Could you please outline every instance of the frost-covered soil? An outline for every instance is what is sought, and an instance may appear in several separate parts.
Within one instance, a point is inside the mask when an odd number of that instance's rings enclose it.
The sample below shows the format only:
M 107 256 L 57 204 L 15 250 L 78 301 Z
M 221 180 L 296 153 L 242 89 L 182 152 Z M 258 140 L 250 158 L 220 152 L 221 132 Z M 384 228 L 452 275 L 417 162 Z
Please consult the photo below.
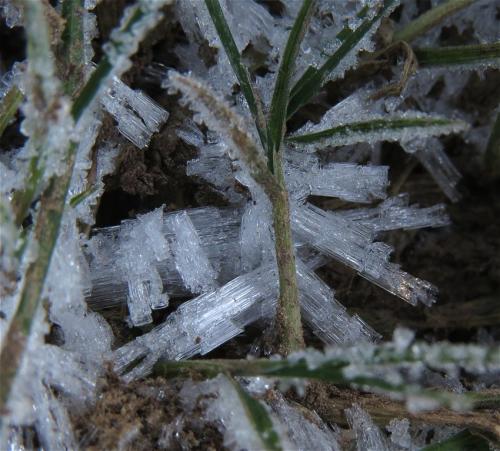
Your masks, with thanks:
M 26 447 L 101 449 L 259 449 L 260 443 L 231 384 L 224 375 L 208 381 L 194 371 L 191 379 L 168 380 L 150 375 L 153 365 L 160 359 L 268 357 L 274 351 L 273 316 L 278 291 L 269 200 L 231 150 L 232 142 L 184 89 L 174 74 L 165 82 L 166 70 L 191 71 L 225 97 L 249 121 L 242 97 L 233 91 L 232 73 L 199 1 L 179 0 L 141 44 L 130 69 L 110 86 L 95 115 L 97 127 L 87 129 L 89 143 L 95 140 L 93 162 L 82 160 L 83 173 L 90 168 L 96 189 L 63 222 L 63 233 L 52 264 L 47 294 L 53 302 L 47 323 L 41 309 L 27 360 L 13 394 L 7 437 L 14 450 Z M 285 169 L 292 205 L 292 217 L 306 346 L 318 348 L 390 340 L 398 325 L 414 329 L 417 339 L 498 346 L 500 339 L 498 296 L 500 281 L 500 207 L 498 179 L 489 178 L 481 160 L 494 113 L 500 101 L 500 76 L 497 68 L 416 74 L 401 95 L 370 102 L 367 98 L 399 73 L 385 68 L 374 74 L 348 71 L 355 57 L 334 74 L 316 103 L 300 111 L 290 124 L 292 129 Z M 498 411 L 485 409 L 470 414 L 468 420 L 449 410 L 429 413 L 416 404 L 410 414 L 402 403 L 377 395 L 317 382 L 278 390 L 272 380 L 242 380 L 248 392 L 265 401 L 285 449 L 419 449 L 464 429 L 500 420 Z M 268 104 L 279 46 L 296 8 L 277 2 L 235 2 L 227 12 L 240 48 L 257 75 L 257 84 Z M 332 124 L 382 118 L 401 113 L 408 119 L 434 113 L 457 120 L 445 129 L 414 130 L 412 135 L 374 132 L 367 144 L 354 133 L 338 141 L 329 138 L 316 147 L 293 142 L 293 136 L 316 132 Z M 420 45 L 454 44 L 498 40 L 498 23 L 490 3 L 482 1 L 421 39 Z M 426 370 L 415 375 L 424 385 L 445 388 L 457 393 L 484 388 L 498 390 L 498 378 L 474 378 L 474 371 L 450 372 Z M 20 132 L 21 115 L 7 128 L 0 141 L 2 179 L 16 189 L 16 171 L 22 169 L 24 137 Z M 95 7 L 98 29 L 93 45 L 97 56 L 128 2 L 104 0 Z M 1 19 L 2 74 L 25 58 L 20 27 L 9 28 Z M 324 17 L 313 22 L 313 33 L 307 36 L 299 69 L 311 64 L 324 41 L 339 31 Z M 410 0 L 390 16 L 401 25 L 418 13 Z M 347 17 L 356 2 L 334 2 Z M 6 325 L 15 295 L 0 309 Z M 378 34 L 361 44 L 361 49 L 374 50 Z M 83 181 L 73 180 L 71 195 L 80 194 Z M 194 17 L 198 18 L 208 42 L 200 38 Z M 259 38 L 271 28 L 270 45 Z

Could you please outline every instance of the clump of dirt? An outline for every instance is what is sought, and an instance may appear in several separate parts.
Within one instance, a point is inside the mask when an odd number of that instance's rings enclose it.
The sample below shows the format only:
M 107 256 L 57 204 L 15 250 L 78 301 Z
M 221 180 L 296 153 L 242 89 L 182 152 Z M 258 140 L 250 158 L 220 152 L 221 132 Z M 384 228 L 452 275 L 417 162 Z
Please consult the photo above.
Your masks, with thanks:
M 95 405 L 88 411 L 73 420 L 80 447 L 87 450 L 115 449 L 132 450 L 166 449 L 171 450 L 223 450 L 223 438 L 215 425 L 202 423 L 196 416 L 187 419 L 183 414 L 179 392 L 183 381 L 167 380 L 157 377 L 125 384 L 110 373 L 104 382 L 103 389 Z M 173 424 L 179 424 L 178 428 L 174 430 L 167 426 Z

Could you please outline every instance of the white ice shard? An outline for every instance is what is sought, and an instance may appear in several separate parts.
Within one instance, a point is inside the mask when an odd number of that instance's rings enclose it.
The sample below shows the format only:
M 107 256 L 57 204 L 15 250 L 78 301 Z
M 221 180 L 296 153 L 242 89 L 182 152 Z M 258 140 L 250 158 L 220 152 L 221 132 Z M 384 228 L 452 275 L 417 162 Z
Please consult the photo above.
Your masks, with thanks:
M 356 439 L 356 446 L 358 451 L 390 451 L 390 445 L 380 429 L 375 424 L 368 413 L 357 404 L 353 404 L 351 408 L 345 410 L 345 412 L 350 428 L 354 431 Z
M 313 272 L 297 258 L 297 276 L 300 293 L 301 310 L 304 320 L 316 335 L 326 344 L 342 344 L 347 345 L 365 341 L 369 342 L 378 340 L 382 337 L 356 315 L 351 316 L 347 313 L 346 308 L 335 299 L 334 291 Z
M 216 278 L 224 282 L 228 281 L 237 276 L 240 270 L 240 245 L 239 240 L 241 216 L 237 210 L 229 209 L 218 209 L 211 206 L 186 211 L 196 231 L 202 249 L 199 253 L 201 259 L 208 258 L 210 265 L 217 273 Z M 86 254 L 89 261 L 92 284 L 92 290 L 87 301 L 96 309 L 106 308 L 121 303 L 126 299 L 128 290 L 126 282 L 126 273 L 125 268 L 116 265 L 117 256 L 121 251 L 120 235 L 122 227 L 131 227 L 137 220 L 123 221 L 121 226 L 110 227 L 97 230 L 95 235 L 86 243 Z M 174 257 L 171 253 L 164 260 L 154 261 L 169 296 L 187 295 L 191 293 L 178 271 Z M 166 225 L 168 218 L 178 214 L 178 212 L 164 214 L 164 222 L 162 232 L 172 250 L 176 245 L 176 237 L 171 228 Z M 202 284 L 209 283 L 213 275 L 205 260 L 202 266 L 207 269 Z M 198 282 L 193 281 L 193 286 L 199 286 Z M 143 242 L 136 245 L 142 248 Z
M 111 114 L 118 124 L 118 129 L 123 135 L 140 149 L 147 147 L 153 134 L 158 131 L 163 124 L 168 119 L 169 113 L 141 91 L 135 91 L 130 88 L 118 78 L 114 76 L 112 84 L 101 100 L 102 105 Z
M 388 184 L 388 166 L 371 166 L 346 163 L 332 163 L 325 165 L 320 165 L 319 161 L 315 156 L 297 152 L 291 150 L 287 153 L 285 169 L 287 184 L 294 198 L 298 200 L 304 200 L 310 195 L 337 197 L 347 201 L 365 203 L 370 202 L 375 199 L 382 199 L 386 197 L 386 191 Z
M 82 407 L 93 399 L 96 390 L 97 374 L 96 368 L 82 361 L 82 356 L 75 352 L 69 352 L 57 346 L 45 343 L 45 337 L 50 328 L 46 321 L 44 308 L 40 305 L 35 314 L 27 346 L 8 401 L 8 414 L 3 418 L 0 445 L 1 449 L 7 449 L 7 444 L 16 441 L 16 434 L 11 434 L 18 425 L 35 426 L 41 445 L 47 449 L 71 449 L 75 444 L 75 438 L 66 408 L 67 403 Z
M 264 449 L 263 443 L 253 423 L 250 419 L 247 409 L 243 404 L 238 393 L 233 385 L 225 375 L 220 375 L 213 379 L 201 382 L 186 381 L 179 395 L 184 409 L 189 413 L 203 411 L 203 420 L 216 426 L 223 435 L 223 446 L 227 449 L 240 449 L 257 450 Z M 281 444 L 287 449 L 291 449 L 287 440 Z
M 413 276 L 401 270 L 398 265 L 387 261 L 393 248 L 381 242 L 373 242 L 374 232 L 368 228 L 354 222 L 324 211 L 310 204 L 303 206 L 294 206 L 291 218 L 292 228 L 300 240 L 312 246 L 321 252 L 353 268 L 362 276 L 413 305 L 421 302 L 426 305 L 430 305 L 435 302 L 436 289 L 429 283 Z
M 334 214 L 353 221 L 369 228 L 376 232 L 403 229 L 407 230 L 428 227 L 442 227 L 450 224 L 450 219 L 446 213 L 445 204 L 437 204 L 430 207 L 421 208 L 417 205 L 409 206 L 409 197 L 404 194 L 389 198 L 381 203 L 377 207 L 369 208 L 361 208 L 337 211 Z
M 330 451 L 340 451 L 341 448 L 339 444 L 340 436 L 326 425 L 316 412 L 306 410 L 294 405 L 286 400 L 282 394 L 274 391 L 267 401 L 281 424 L 286 436 L 291 443 L 294 450 L 301 451 L 315 450 Z
M 407 418 L 400 419 L 396 419 L 396 418 L 391 420 L 389 424 L 386 428 L 391 434 L 390 439 L 393 444 L 400 449 L 412 449 L 412 440 L 409 429 L 411 424 Z
M 431 175 L 448 198 L 453 202 L 457 202 L 461 197 L 459 192 L 457 186 L 461 178 L 461 174 L 444 151 L 443 146 L 440 141 L 434 138 L 423 140 L 414 140 L 402 144 L 404 150 L 409 153 L 415 154 L 415 156 Z
M 269 321 L 275 313 L 278 290 L 277 272 L 273 264 L 268 264 L 236 278 L 214 291 L 204 294 L 184 303 L 160 325 L 154 329 L 119 348 L 114 354 L 115 368 L 119 373 L 123 373 L 133 364 L 137 364 L 124 376 L 127 381 L 147 375 L 160 358 L 175 360 L 189 358 L 197 354 L 204 355 L 242 332 L 245 327 L 259 320 Z M 372 341 L 379 336 L 357 316 L 350 317 L 334 298 L 333 293 L 300 262 L 297 275 L 299 283 L 302 309 L 306 323 L 310 325 L 314 333 L 327 344 L 351 344 L 358 341 Z
M 145 215 L 139 216 L 138 221 L 124 223 L 121 228 L 119 237 L 120 243 L 118 265 L 122 268 L 122 273 L 128 285 L 128 291 L 127 302 L 131 321 L 133 325 L 138 326 L 152 322 L 151 309 L 158 309 L 168 307 L 168 296 L 164 290 L 162 280 L 157 268 L 157 263 L 167 259 L 169 255 L 169 245 L 162 232 L 163 226 L 163 206 Z
M 240 235 L 241 267 L 243 272 L 247 272 L 256 268 L 264 264 L 275 262 L 274 229 L 273 228 L 272 205 L 263 189 L 250 177 L 246 173 L 244 169 L 240 169 L 236 175 L 237 181 L 249 189 L 252 198 L 246 204 L 244 208 L 241 222 Z
M 160 325 L 150 332 L 139 337 L 116 350 L 114 354 L 115 366 L 118 372 L 124 372 L 130 364 L 142 359 L 125 377 L 128 381 L 148 374 L 158 359 L 163 358 L 173 360 L 188 358 L 198 354 L 206 354 L 228 340 L 240 334 L 245 326 L 263 318 L 271 318 L 277 294 L 277 276 L 272 266 L 266 266 L 238 277 L 214 291 L 204 294 L 184 303 Z
M 227 155 L 227 149 L 225 144 L 210 133 L 208 141 L 205 145 L 203 136 L 195 124 L 191 124 L 189 128 L 181 130 L 178 134 L 186 143 L 196 146 L 200 151 L 197 158 L 187 162 L 186 173 L 189 176 L 197 176 L 205 180 L 211 184 L 217 192 L 227 199 L 232 204 L 242 203 L 244 196 L 235 190 L 234 170 L 231 160 Z
M 166 220 L 166 225 L 174 233 L 174 238 L 171 245 L 174 256 L 176 267 L 186 287 L 193 293 L 199 293 L 208 291 L 216 287 L 217 272 L 213 267 L 201 244 L 200 238 L 189 216 L 185 211 L 168 216 Z

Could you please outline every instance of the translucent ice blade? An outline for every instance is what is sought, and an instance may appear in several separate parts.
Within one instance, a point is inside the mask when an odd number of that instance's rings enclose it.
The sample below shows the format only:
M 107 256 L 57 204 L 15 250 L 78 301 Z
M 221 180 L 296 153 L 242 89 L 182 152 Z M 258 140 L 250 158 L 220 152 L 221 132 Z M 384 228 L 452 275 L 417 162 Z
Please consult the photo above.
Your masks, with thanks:
M 457 202 L 461 196 L 457 188 L 457 186 L 461 178 L 461 174 L 446 154 L 440 142 L 436 140 L 428 140 L 424 146 L 414 154 L 415 156 L 431 175 L 447 197 L 453 202 Z M 409 146 L 402 146 L 407 150 Z
M 198 293 L 208 291 L 216 286 L 217 274 L 202 247 L 199 236 L 190 218 L 186 212 L 182 212 L 171 216 L 167 219 L 167 225 L 174 234 L 175 238 L 172 244 L 176 267 L 180 274 L 187 288 L 194 293 Z
M 351 316 L 347 313 L 345 308 L 335 299 L 333 291 L 299 260 L 297 260 L 297 275 L 300 292 L 301 307 L 303 318 L 317 336 L 326 344 L 354 344 L 361 341 L 375 341 L 381 336 L 372 329 L 357 316 Z
M 297 450 L 308 450 L 337 451 L 342 450 L 339 444 L 340 436 L 328 427 L 314 411 L 308 411 L 295 407 L 292 403 L 288 402 L 280 392 L 276 392 L 268 402 L 278 417 L 283 426 L 290 441 L 295 445 Z
M 145 357 L 125 378 L 129 380 L 148 374 L 155 362 L 161 358 L 173 360 L 188 358 L 198 354 L 204 354 L 214 349 L 224 342 L 240 334 L 245 326 L 261 319 L 264 311 L 263 305 L 275 304 L 277 293 L 277 275 L 272 266 L 265 266 L 234 279 L 220 288 L 197 297 L 181 305 L 177 311 L 170 315 L 164 323 L 115 351 L 114 357 L 116 370 L 123 373 L 129 365 Z
M 151 212 L 141 216 L 135 221 L 130 221 L 123 224 L 119 231 L 119 245 L 115 252 L 118 257 L 117 269 L 111 268 L 116 273 L 118 268 L 118 274 L 122 280 L 126 281 L 128 286 L 127 302 L 132 323 L 137 327 L 152 322 L 151 309 L 165 308 L 168 304 L 168 296 L 163 291 L 163 283 L 158 270 L 158 263 L 167 260 L 170 256 L 168 243 L 164 234 L 163 208 L 161 207 Z
M 248 202 L 243 213 L 241 225 L 240 239 L 241 251 L 241 260 L 242 270 L 245 272 L 251 271 L 259 266 L 272 260 L 274 256 L 274 243 L 272 231 L 272 225 L 271 204 L 263 192 L 254 199 Z
M 157 132 L 161 126 L 168 119 L 169 113 L 140 91 L 135 91 L 130 88 L 119 79 L 115 77 L 111 86 L 107 93 L 102 97 L 101 102 L 106 109 L 114 118 L 118 123 L 118 128 L 123 135 L 138 147 L 142 149 L 148 145 L 153 133 Z
M 286 168 L 286 176 L 287 184 L 293 196 L 297 199 L 304 199 L 309 195 L 335 197 L 354 202 L 369 202 L 377 198 L 385 198 L 388 184 L 388 166 L 364 166 L 347 163 L 337 163 L 321 166 L 314 156 L 289 151 Z
M 439 204 L 425 208 L 420 208 L 416 205 L 408 206 L 408 199 L 406 195 L 400 195 L 396 197 L 387 199 L 378 206 L 373 208 L 362 208 L 335 212 L 335 214 L 363 225 L 377 232 L 401 229 L 408 230 L 429 227 L 440 227 L 450 225 L 450 220 L 446 212 L 446 208 L 444 204 Z
M 207 257 L 221 282 L 226 282 L 237 276 L 240 270 L 240 245 L 239 240 L 241 215 L 237 210 L 229 209 L 219 209 L 212 207 L 186 210 L 198 234 L 203 252 Z M 127 296 L 126 273 L 128 269 L 116 264 L 117 256 L 123 249 L 123 243 L 119 238 L 123 229 L 132 224 L 137 223 L 141 220 L 124 221 L 121 226 L 117 226 L 99 229 L 92 239 L 88 241 L 86 253 L 89 260 L 92 285 L 92 291 L 87 300 L 95 309 L 107 308 L 125 301 Z M 188 296 L 191 292 L 184 282 L 176 268 L 175 260 L 171 252 L 165 260 L 156 261 L 155 256 L 162 246 L 156 240 L 156 245 L 150 247 L 152 261 L 159 273 L 165 289 L 169 296 Z M 163 235 L 166 241 L 173 243 L 176 239 L 174 234 L 170 228 L 163 224 Z M 131 253 L 135 260 L 139 259 L 139 255 L 145 251 L 144 239 L 138 241 L 140 249 Z M 164 223 L 170 217 L 179 213 L 166 213 Z M 137 273 L 137 266 L 140 261 L 135 263 L 136 270 L 132 274 Z M 147 273 L 151 275 L 151 269 Z
M 197 176 L 209 182 L 216 190 L 220 194 L 226 198 L 232 203 L 240 203 L 244 200 L 244 196 L 235 190 L 235 175 L 231 159 L 227 156 L 228 148 L 219 137 L 210 137 L 209 142 L 205 144 L 201 133 L 195 124 L 188 124 L 190 128 L 186 127 L 177 133 L 188 144 L 195 145 L 199 150 L 198 158 L 191 160 L 187 162 L 186 173 L 189 176 Z
M 327 255 L 346 264 L 357 271 L 362 276 L 413 305 L 419 302 L 429 305 L 435 302 L 436 289 L 428 283 L 400 270 L 398 265 L 388 262 L 391 247 L 381 243 L 373 243 L 373 232 L 362 226 L 328 213 L 307 203 L 304 207 L 296 206 L 292 213 L 292 227 L 298 238 Z
M 356 446 L 358 451 L 389 451 L 390 448 L 386 438 L 382 433 L 378 426 L 375 425 L 369 414 L 358 405 L 354 403 L 351 408 L 345 410 L 346 415 L 350 428 L 354 431 L 356 439 Z
M 139 280 L 129 280 L 128 285 L 129 289 L 129 293 L 127 298 L 127 302 L 130 318 L 134 326 L 141 326 L 152 322 L 152 318 L 150 304 L 150 290 L 146 281 Z

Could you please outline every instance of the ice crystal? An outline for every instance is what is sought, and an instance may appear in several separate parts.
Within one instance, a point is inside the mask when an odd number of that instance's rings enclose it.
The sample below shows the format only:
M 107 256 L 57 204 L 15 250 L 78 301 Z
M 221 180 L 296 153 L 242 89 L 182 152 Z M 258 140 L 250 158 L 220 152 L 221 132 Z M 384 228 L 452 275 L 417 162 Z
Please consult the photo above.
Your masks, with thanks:
M 293 449 L 304 451 L 311 449 L 330 451 L 338 451 L 341 449 L 339 443 L 339 436 L 327 426 L 315 412 L 302 412 L 284 399 L 280 393 L 276 393 L 271 399 L 270 404 L 273 411 L 277 416 L 285 431 L 288 438 L 292 443 Z
M 408 419 L 404 418 L 405 419 L 395 419 L 391 420 L 389 424 L 386 428 L 391 434 L 390 438 L 391 442 L 395 445 L 400 449 L 410 449 L 412 445 L 412 440 L 409 431 L 410 423 Z
M 168 113 L 145 94 L 139 91 L 134 91 L 117 78 L 115 77 L 109 91 L 103 96 L 101 101 L 106 110 L 118 121 L 118 129 L 122 134 L 139 148 L 144 148 L 149 144 L 152 134 L 158 131 L 160 127 L 168 118 Z
M 168 304 L 168 296 L 164 291 L 162 280 L 156 267 L 156 263 L 169 258 L 169 245 L 161 231 L 163 227 L 163 209 L 161 208 L 140 217 L 136 223 L 127 222 L 121 228 L 119 238 L 121 245 L 118 263 L 123 269 L 128 287 L 127 302 L 132 323 L 137 326 L 152 322 L 151 309 L 165 308 Z
M 144 0 L 127 8 L 120 27 L 112 31 L 102 60 L 111 70 L 97 89 L 100 105 L 90 104 L 77 124 L 73 123 L 70 99 L 63 94 L 44 21 L 37 32 L 46 35 L 26 62 L 16 63 L 0 76 L 0 102 L 14 86 L 25 95 L 21 132 L 29 139 L 21 148 L 2 151 L 0 165 L 0 288 L 6 290 L 2 299 L 0 329 L 2 340 L 19 303 L 18 290 L 40 244 L 31 238 L 28 224 L 20 235 L 11 204 L 15 190 L 22 189 L 31 164 L 43 174 L 35 187 L 29 219 L 36 222 L 39 196 L 53 176 L 66 172 L 69 142 L 78 142 L 67 198 L 42 295 L 49 303 L 38 308 L 9 404 L 0 446 L 15 449 L 36 446 L 23 438 L 22 426 L 36 428 L 36 445 L 46 449 L 74 449 L 79 446 L 70 422 L 70 409 L 83 408 L 95 399 L 98 378 L 107 357 L 127 382 L 149 374 L 157 360 L 178 360 L 205 355 L 244 332 L 248 326 L 268 327 L 275 317 L 278 286 L 271 199 L 242 150 L 242 140 L 263 162 L 266 156 L 245 100 L 204 1 L 177 1 L 168 11 L 181 26 L 186 37 L 169 49 L 180 59 L 173 69 L 162 86 L 182 94 L 179 103 L 195 113 L 174 130 L 178 137 L 198 153 L 186 164 L 186 175 L 206 181 L 227 203 L 225 208 L 209 207 L 169 211 L 164 206 L 111 227 L 92 230 L 90 239 L 82 233 L 96 222 L 96 209 L 105 188 L 104 176 L 113 173 L 122 145 L 112 136 L 98 143 L 105 110 L 114 118 L 117 130 L 140 149 L 146 149 L 170 114 L 144 92 L 129 87 L 120 78 L 131 65 L 130 56 L 161 17 L 160 7 L 170 1 Z M 389 260 L 393 247 L 381 241 L 386 231 L 449 226 L 444 204 L 421 207 L 404 194 L 388 197 L 389 168 L 381 164 L 380 141 L 396 142 L 423 165 L 450 200 L 458 201 L 460 175 L 437 137 L 461 132 L 466 143 L 484 144 L 487 119 L 475 113 L 457 111 L 457 97 L 466 87 L 471 69 L 484 73 L 484 67 L 455 67 L 454 74 L 442 67 L 416 71 L 398 97 L 374 99 L 380 76 L 332 107 L 328 96 L 318 96 L 312 103 L 325 103 L 324 113 L 285 136 L 283 151 L 285 181 L 289 196 L 301 311 L 305 326 L 329 347 L 323 352 L 303 351 L 289 357 L 292 362 L 303 359 L 311 370 L 334 358 L 344 359 L 343 376 L 348 380 L 364 377 L 382 377 L 386 383 L 401 384 L 409 373 L 412 381 L 461 393 L 466 390 L 459 377 L 461 371 L 477 377 L 476 384 L 499 376 L 499 353 L 479 346 L 414 343 L 412 331 L 396 329 L 393 341 L 376 347 L 382 336 L 370 327 L 370 319 L 349 314 L 329 285 L 315 271 L 333 259 L 410 304 L 433 305 L 437 292 L 435 286 L 406 272 Z M 305 70 L 317 71 L 332 54 L 346 52 L 321 81 L 337 80 L 358 63 L 358 54 L 376 49 L 376 34 L 382 19 L 390 14 L 399 2 L 374 0 L 318 0 L 301 47 L 293 79 L 296 83 Z M 250 70 L 264 113 L 268 113 L 282 49 L 301 4 L 297 1 L 279 2 L 282 8 L 277 14 L 268 2 L 219 0 L 241 58 L 255 64 Z M 180 393 L 186 413 L 203 412 L 203 421 L 214 424 L 223 435 L 225 447 L 258 449 L 263 446 L 248 418 L 232 383 L 224 376 L 200 383 L 186 382 Z M 286 449 L 339 449 L 340 437 L 313 412 L 306 413 L 273 391 L 275 382 L 265 379 L 248 383 L 244 388 L 258 396 L 272 394 L 262 402 Z M 460 35 L 469 33 L 476 42 L 499 40 L 495 2 L 480 0 L 417 39 L 416 46 L 439 45 L 445 27 L 454 26 Z M 393 419 L 387 427 L 388 438 L 361 407 L 356 404 L 345 412 L 359 450 L 414 449 L 407 419 Z M 106 321 L 94 311 L 126 303 L 131 327 L 153 323 L 153 310 L 167 308 L 170 298 L 177 298 L 162 322 L 111 352 L 113 335 Z M 92 40 L 98 37 L 94 0 L 85 0 L 81 13 L 84 32 L 82 67 L 86 81 L 94 72 Z M 42 13 L 42 3 L 24 11 L 16 2 L 0 0 L 0 12 L 8 27 L 19 26 L 27 14 Z M 331 211 L 317 206 L 311 196 L 328 197 L 366 205 Z M 411 412 L 438 406 L 438 402 L 418 393 L 405 397 Z M 398 357 L 409 355 L 420 365 L 377 365 L 376 357 L 388 352 Z M 412 1 L 404 1 L 395 20 L 399 29 L 418 14 Z M 182 430 L 182 418 L 166 427 L 158 443 L 169 447 L 172 435 Z M 129 447 L 140 430 L 134 427 L 119 437 L 118 447 Z M 45 342 L 50 324 L 56 325 L 58 345 Z M 349 49 L 345 45 L 363 26 L 367 33 Z M 199 101 L 199 92 L 214 92 L 212 105 Z M 438 83 L 444 84 L 439 93 L 430 95 Z M 402 75 L 399 62 L 392 75 Z M 335 147 L 335 155 L 325 153 Z
M 353 429 L 356 436 L 356 445 L 358 451 L 389 451 L 390 449 L 386 438 L 380 429 L 376 426 L 368 413 L 358 405 L 354 404 L 353 406 L 345 411 L 349 426 Z

